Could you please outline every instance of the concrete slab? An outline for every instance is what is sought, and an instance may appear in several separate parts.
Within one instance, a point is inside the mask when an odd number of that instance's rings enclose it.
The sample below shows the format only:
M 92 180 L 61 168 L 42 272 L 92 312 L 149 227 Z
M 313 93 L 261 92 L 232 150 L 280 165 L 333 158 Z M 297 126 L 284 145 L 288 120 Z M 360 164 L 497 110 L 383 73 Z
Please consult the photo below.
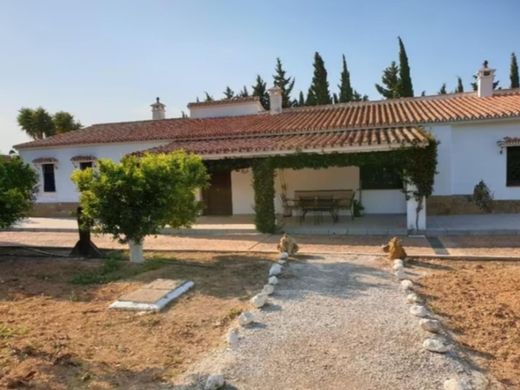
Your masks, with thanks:
M 191 288 L 195 284 L 191 281 L 162 279 L 157 279 L 137 290 L 123 296 L 109 306 L 111 308 L 127 310 L 150 311 L 160 311 L 169 303 L 183 294 Z

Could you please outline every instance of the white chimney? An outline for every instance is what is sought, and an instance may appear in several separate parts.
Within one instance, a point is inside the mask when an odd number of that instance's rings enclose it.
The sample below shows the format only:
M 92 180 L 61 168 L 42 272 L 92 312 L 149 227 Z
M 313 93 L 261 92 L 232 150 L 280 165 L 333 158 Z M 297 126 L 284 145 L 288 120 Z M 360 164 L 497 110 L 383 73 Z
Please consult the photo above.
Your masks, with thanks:
M 151 104 L 152 110 L 152 119 L 155 120 L 160 120 L 165 119 L 165 109 L 166 105 L 160 102 L 160 100 L 158 96 L 155 103 Z
M 270 103 L 270 114 L 273 115 L 278 114 L 282 112 L 282 90 L 279 86 L 274 86 L 268 90 Z
M 477 95 L 480 97 L 487 97 L 493 95 L 493 89 L 494 77 L 495 69 L 488 68 L 488 61 L 484 61 L 482 68 L 477 72 Z

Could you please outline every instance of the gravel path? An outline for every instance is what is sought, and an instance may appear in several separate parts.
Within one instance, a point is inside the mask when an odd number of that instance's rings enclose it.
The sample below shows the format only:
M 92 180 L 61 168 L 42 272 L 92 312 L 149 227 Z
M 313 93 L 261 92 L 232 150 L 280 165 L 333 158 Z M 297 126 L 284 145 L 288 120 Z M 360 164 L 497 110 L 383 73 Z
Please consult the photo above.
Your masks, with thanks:
M 421 345 L 427 334 L 418 327 L 418 319 L 409 314 L 409 308 L 392 275 L 380 267 L 380 260 L 364 256 L 340 256 L 328 255 L 324 257 L 317 256 L 304 262 L 291 262 L 270 300 L 271 304 L 255 314 L 257 324 L 247 329 L 240 329 L 240 341 L 237 347 L 217 352 L 196 367 L 195 372 L 223 372 L 229 388 L 247 389 L 442 389 L 443 382 L 462 370 L 462 366 L 455 360 L 447 356 L 424 351 Z

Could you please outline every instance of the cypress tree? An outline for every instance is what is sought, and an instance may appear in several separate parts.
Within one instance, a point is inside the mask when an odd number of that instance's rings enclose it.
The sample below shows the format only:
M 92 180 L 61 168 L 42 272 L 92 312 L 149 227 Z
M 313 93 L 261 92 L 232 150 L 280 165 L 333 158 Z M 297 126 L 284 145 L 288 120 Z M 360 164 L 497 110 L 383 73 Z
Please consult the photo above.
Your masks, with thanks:
M 464 89 L 461 77 L 458 77 L 457 80 L 457 86 L 454 92 L 456 93 L 460 93 L 464 92 Z
M 305 106 L 305 99 L 304 94 L 301 90 L 299 93 L 299 96 L 297 105 L 300 106 Z
M 367 101 L 369 100 L 368 95 L 362 95 L 358 92 L 359 91 L 353 90 L 353 96 L 352 101 Z
M 292 105 L 291 97 L 290 96 L 294 87 L 295 79 L 290 77 L 286 77 L 286 72 L 283 68 L 280 58 L 276 59 L 275 73 L 273 76 L 273 84 L 281 88 L 282 92 L 282 108 L 289 107 Z
M 327 73 L 324 62 L 322 58 L 318 52 L 315 52 L 314 59 L 314 73 L 307 100 L 308 105 L 314 105 L 331 104 L 332 101 L 329 89 L 329 84 L 327 80 Z
M 223 93 L 224 93 L 225 96 L 225 99 L 230 99 L 234 97 L 234 92 L 228 85 Z
M 260 102 L 265 110 L 269 110 L 270 107 L 269 102 L 269 96 L 267 90 L 266 82 L 262 79 L 260 75 L 257 75 L 256 79 L 256 83 L 252 86 L 252 96 L 254 96 L 259 97 L 260 101 Z
M 376 84 L 375 86 L 377 90 L 384 98 L 389 99 L 400 97 L 400 88 L 399 69 L 394 60 L 387 68 L 383 70 L 382 81 L 382 85 Z
M 340 103 L 348 102 L 353 100 L 353 91 L 350 80 L 350 74 L 348 70 L 345 55 L 342 55 L 342 70 L 340 76 L 340 84 L 338 85 L 339 89 L 339 95 L 338 99 Z
M 409 66 L 407 54 L 403 43 L 400 37 L 398 37 L 399 47 L 399 97 L 413 97 L 414 95 Z
M 439 95 L 447 94 L 446 87 L 446 83 L 443 83 L 439 91 L 438 92 Z
M 510 79 L 511 83 L 510 88 L 519 88 L 520 86 L 519 74 L 517 60 L 515 53 L 512 53 L 511 56 L 510 75 Z

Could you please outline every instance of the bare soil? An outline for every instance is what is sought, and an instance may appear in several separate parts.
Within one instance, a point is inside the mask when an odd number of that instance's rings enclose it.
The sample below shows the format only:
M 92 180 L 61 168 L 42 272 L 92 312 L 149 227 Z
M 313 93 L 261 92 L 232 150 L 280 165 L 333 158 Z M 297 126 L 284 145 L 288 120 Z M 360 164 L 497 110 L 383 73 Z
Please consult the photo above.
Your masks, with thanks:
M 480 262 L 458 261 L 423 261 L 419 263 L 431 270 L 426 276 L 420 279 L 422 289 L 432 310 L 445 318 L 445 324 L 453 333 L 455 337 L 465 348 L 471 358 L 482 367 L 489 370 L 491 374 L 508 388 L 520 390 L 520 262 Z
M 86 272 L 94 272 L 104 266 L 102 261 L 92 260 L 87 261 L 23 256 L 0 256 L 0 388 L 63 389 L 154 389 L 170 381 L 207 352 L 223 342 L 223 336 L 232 320 L 248 306 L 248 299 L 262 287 L 270 262 L 268 255 L 249 254 L 175 253 L 174 257 L 160 253 L 161 257 L 172 261 L 156 269 L 135 275 L 105 284 L 81 285 L 71 283 L 72 278 Z M 195 282 L 195 287 L 163 312 L 145 315 L 108 309 L 108 305 L 119 297 L 157 278 L 187 279 Z M 133 265 L 126 262 L 123 269 L 132 271 Z

